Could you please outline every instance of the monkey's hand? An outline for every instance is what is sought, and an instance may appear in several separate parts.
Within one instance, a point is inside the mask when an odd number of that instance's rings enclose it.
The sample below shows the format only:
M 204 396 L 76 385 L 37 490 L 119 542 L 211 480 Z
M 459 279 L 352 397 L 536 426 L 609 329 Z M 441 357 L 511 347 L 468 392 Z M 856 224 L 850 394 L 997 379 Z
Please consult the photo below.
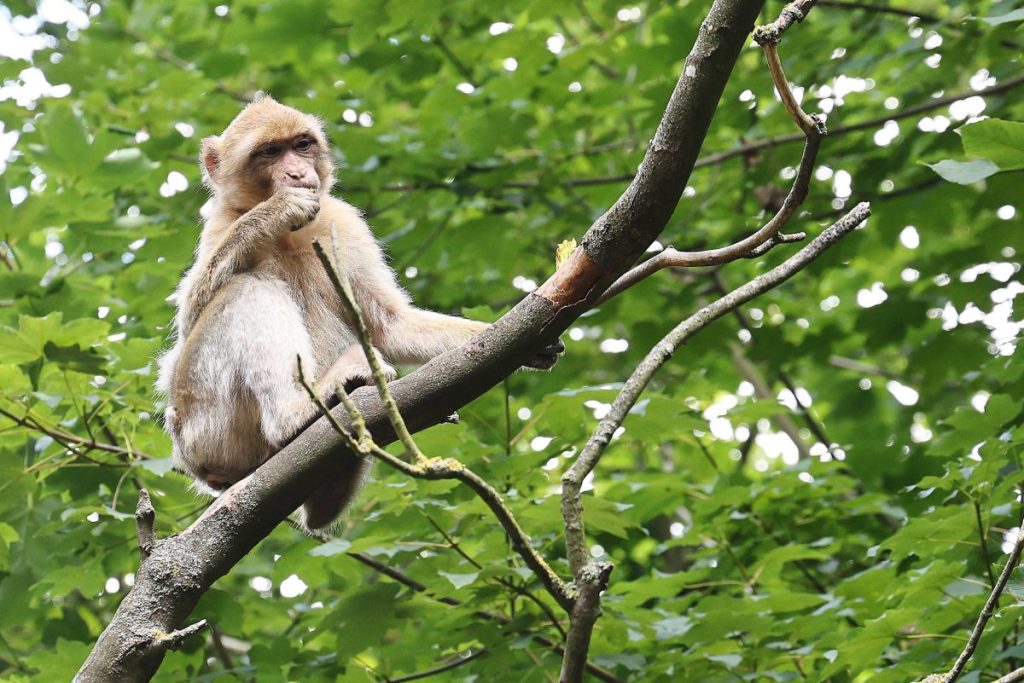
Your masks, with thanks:
M 260 205 L 261 212 L 265 215 L 275 232 L 296 231 L 304 227 L 314 220 L 320 211 L 320 197 L 317 191 L 307 188 L 283 187 L 268 199 Z
M 527 369 L 542 370 L 547 371 L 554 367 L 565 350 L 564 343 L 559 339 L 553 343 L 546 346 L 541 349 L 530 359 L 522 366 Z

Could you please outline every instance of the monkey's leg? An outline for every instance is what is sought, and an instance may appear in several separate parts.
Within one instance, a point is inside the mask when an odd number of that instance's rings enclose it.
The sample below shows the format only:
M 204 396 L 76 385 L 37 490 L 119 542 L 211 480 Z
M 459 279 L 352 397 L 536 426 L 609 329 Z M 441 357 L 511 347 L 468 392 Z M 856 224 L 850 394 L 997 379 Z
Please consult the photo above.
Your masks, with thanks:
M 300 309 L 283 282 L 266 276 L 243 274 L 230 281 L 207 307 L 182 346 L 171 383 L 169 425 L 175 438 L 176 464 L 213 489 L 221 489 L 241 479 L 269 458 L 316 410 L 296 379 L 296 357 L 302 358 L 305 371 L 315 376 L 316 370 L 310 340 Z

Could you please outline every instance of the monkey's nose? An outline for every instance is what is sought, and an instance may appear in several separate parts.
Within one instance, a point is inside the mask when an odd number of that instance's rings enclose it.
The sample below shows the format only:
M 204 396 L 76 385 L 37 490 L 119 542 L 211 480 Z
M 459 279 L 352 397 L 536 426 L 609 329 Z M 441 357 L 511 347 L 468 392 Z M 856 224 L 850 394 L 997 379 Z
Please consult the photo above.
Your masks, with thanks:
M 286 172 L 282 181 L 283 185 L 291 187 L 311 189 L 315 190 L 318 189 L 318 180 L 315 176 L 311 177 L 302 173 L 298 173 Z

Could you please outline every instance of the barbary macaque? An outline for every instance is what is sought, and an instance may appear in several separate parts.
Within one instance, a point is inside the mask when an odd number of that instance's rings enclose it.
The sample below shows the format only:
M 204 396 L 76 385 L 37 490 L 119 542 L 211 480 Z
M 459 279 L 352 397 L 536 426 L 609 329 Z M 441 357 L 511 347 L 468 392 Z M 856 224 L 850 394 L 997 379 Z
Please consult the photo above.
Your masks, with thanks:
M 319 397 L 328 400 L 338 389 L 372 382 L 368 363 L 336 293 L 311 246 L 316 239 L 331 253 L 332 235 L 339 253 L 340 276 L 347 279 L 391 380 L 396 376 L 391 364 L 419 364 L 459 346 L 489 325 L 416 308 L 401 287 L 365 221 L 354 207 L 330 195 L 334 170 L 322 122 L 264 95 L 245 107 L 221 135 L 202 140 L 201 161 L 204 180 L 213 195 L 203 210 L 204 221 L 194 263 L 177 287 L 174 344 L 161 359 L 157 387 L 167 398 L 165 423 L 173 441 L 173 465 L 194 477 L 200 490 L 221 491 L 251 473 L 315 417 L 318 410 L 297 377 L 297 357 Z M 362 461 L 355 461 L 316 489 L 304 505 L 304 525 L 319 529 L 334 520 L 353 496 L 366 472 Z M 564 348 L 559 341 L 541 350 L 526 366 L 550 369 Z

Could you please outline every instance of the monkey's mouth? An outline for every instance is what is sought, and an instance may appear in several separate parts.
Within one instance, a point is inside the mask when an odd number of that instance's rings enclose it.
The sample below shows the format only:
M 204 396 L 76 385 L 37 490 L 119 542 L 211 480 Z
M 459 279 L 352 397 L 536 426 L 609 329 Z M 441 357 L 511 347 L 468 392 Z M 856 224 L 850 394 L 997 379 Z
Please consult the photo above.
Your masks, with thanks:
M 315 191 L 319 189 L 320 184 L 317 179 L 293 179 L 289 178 L 281 181 L 280 180 L 279 187 L 288 187 L 313 190 Z

